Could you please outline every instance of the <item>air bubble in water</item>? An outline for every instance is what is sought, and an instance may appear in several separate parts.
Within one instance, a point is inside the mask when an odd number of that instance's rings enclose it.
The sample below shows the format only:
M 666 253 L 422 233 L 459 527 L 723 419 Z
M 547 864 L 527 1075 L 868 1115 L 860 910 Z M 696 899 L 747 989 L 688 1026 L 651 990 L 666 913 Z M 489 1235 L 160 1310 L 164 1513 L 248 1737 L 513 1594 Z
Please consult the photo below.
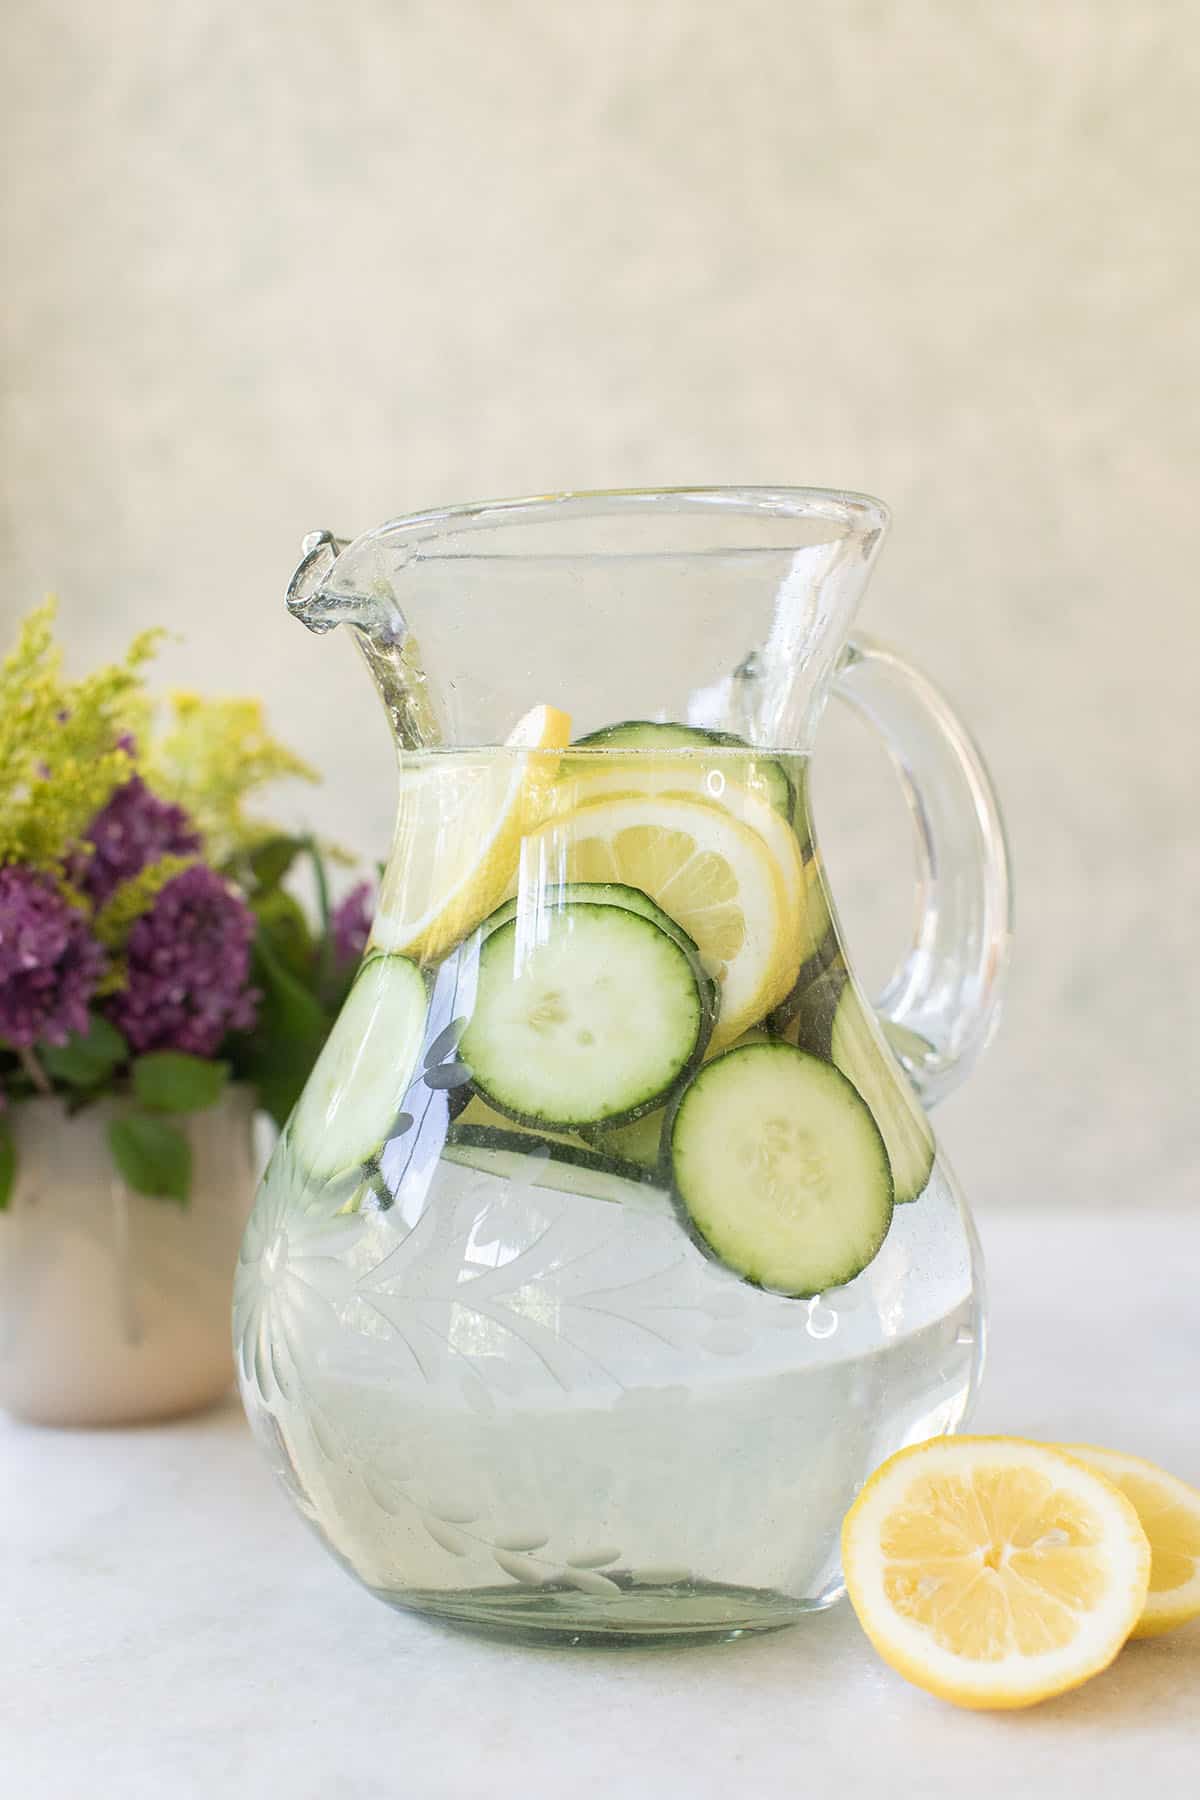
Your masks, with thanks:
M 816 1339 L 824 1339 L 833 1335 L 838 1326 L 838 1315 L 832 1308 L 823 1304 L 820 1296 L 816 1296 L 808 1302 L 807 1332 Z

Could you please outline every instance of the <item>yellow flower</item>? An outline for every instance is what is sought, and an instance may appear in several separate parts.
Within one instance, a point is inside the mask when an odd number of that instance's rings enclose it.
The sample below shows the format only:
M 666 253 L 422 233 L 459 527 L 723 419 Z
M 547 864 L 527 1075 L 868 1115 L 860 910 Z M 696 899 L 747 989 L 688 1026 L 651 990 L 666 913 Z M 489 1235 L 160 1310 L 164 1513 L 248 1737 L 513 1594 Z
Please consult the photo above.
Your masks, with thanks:
M 0 863 L 19 861 L 38 868 L 54 868 L 114 790 L 133 773 L 132 756 L 120 744 L 130 702 L 142 683 L 142 668 L 155 651 L 161 633 L 150 631 L 136 637 L 122 661 L 106 666 L 75 682 L 63 678 L 61 651 L 54 641 L 55 601 L 49 598 L 24 620 L 16 646 L 0 666 Z
M 19 862 L 48 872 L 65 887 L 84 832 L 118 787 L 138 773 L 154 793 L 183 807 L 202 839 L 204 860 L 219 867 L 258 842 L 285 833 L 249 809 L 261 790 L 283 778 L 320 779 L 312 768 L 269 734 L 262 704 L 257 698 L 206 698 L 180 691 L 168 696 L 162 730 L 157 730 L 156 704 L 145 688 L 143 671 L 164 634 L 151 630 L 135 638 L 124 658 L 74 682 L 65 678 L 54 631 L 56 604 L 49 598 L 24 620 L 15 648 L 0 666 L 0 863 Z M 133 920 L 151 904 L 161 886 L 194 858 L 162 858 L 115 892 L 97 920 L 98 933 L 117 950 Z
M 266 786 L 284 778 L 297 778 L 312 782 L 319 780 L 317 772 L 268 733 L 263 704 L 256 698 L 204 698 L 192 692 L 176 691 L 169 696 L 170 721 L 164 734 L 149 747 L 142 773 L 150 786 L 160 795 L 186 808 L 204 838 L 208 859 L 219 864 L 251 843 L 276 834 L 279 828 L 247 812 L 247 802 Z

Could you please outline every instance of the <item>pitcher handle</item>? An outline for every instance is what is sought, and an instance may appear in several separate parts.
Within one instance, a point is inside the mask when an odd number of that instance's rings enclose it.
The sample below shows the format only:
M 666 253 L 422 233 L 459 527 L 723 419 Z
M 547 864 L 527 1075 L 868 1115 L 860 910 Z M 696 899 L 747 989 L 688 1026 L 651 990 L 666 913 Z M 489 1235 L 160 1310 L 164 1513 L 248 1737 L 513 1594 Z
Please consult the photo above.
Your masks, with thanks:
M 1013 923 L 1008 847 L 995 790 L 978 749 L 948 702 L 932 682 L 888 647 L 858 636 L 847 647 L 835 678 L 834 691 L 879 730 L 900 777 L 915 825 L 918 857 L 917 919 L 912 945 L 875 1003 L 888 1040 L 926 1107 L 938 1102 L 964 1079 L 987 1044 L 997 1023 Z

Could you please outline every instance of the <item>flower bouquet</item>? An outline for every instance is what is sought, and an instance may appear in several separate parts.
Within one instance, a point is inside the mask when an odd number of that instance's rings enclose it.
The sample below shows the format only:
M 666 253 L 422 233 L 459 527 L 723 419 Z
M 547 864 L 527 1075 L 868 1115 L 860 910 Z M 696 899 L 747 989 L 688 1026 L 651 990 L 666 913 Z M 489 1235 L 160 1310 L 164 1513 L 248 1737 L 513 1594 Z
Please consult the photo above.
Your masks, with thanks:
M 336 906 L 330 898 L 330 865 L 348 861 L 341 853 L 268 823 L 255 810 L 263 788 L 284 779 L 314 781 L 314 771 L 269 735 L 260 702 L 175 693 L 156 701 L 144 680 L 160 634 L 140 635 L 121 661 L 73 681 L 65 676 L 50 602 L 30 614 L 0 672 L 0 1401 L 30 1416 L 70 1422 L 151 1416 L 201 1403 L 229 1383 L 229 1278 L 255 1182 L 250 1130 L 255 1107 L 285 1121 L 352 980 L 369 931 L 369 884 L 359 881 Z M 309 907 L 291 889 L 306 875 Z
M 282 778 L 317 779 L 305 762 L 267 735 L 261 704 L 255 699 L 209 700 L 178 692 L 156 709 L 142 679 L 159 634 L 136 638 L 124 660 L 74 682 L 64 678 L 50 602 L 29 616 L 0 676 L 0 1208 L 15 1178 L 10 1109 L 35 1095 L 59 1093 L 72 1113 L 114 1091 L 131 1102 L 107 1136 L 122 1179 L 138 1192 L 185 1202 L 188 1194 L 187 1141 L 166 1117 L 211 1107 L 230 1078 L 252 1083 L 263 1107 L 281 1123 L 292 1106 L 353 976 L 369 927 L 368 884 L 359 882 L 336 908 L 330 903 L 326 856 L 313 837 L 285 834 L 247 810 L 256 792 Z M 315 924 L 284 884 L 302 859 L 310 865 L 317 904 Z

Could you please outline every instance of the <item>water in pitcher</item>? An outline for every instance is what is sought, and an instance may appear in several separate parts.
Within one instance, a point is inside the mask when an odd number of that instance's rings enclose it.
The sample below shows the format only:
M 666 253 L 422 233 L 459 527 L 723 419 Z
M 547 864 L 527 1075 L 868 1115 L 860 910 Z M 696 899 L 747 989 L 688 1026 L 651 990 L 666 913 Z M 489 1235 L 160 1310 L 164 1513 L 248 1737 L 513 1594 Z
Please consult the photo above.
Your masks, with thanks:
M 397 829 L 366 962 L 268 1171 L 239 1264 L 235 1331 L 247 1409 L 280 1474 L 333 1551 L 382 1597 L 479 1628 L 539 1637 L 731 1635 L 787 1622 L 839 1593 L 837 1527 L 862 1480 L 895 1448 L 955 1428 L 974 1384 L 981 1347 L 970 1229 L 921 1109 L 849 971 L 810 822 L 806 759 L 740 746 L 725 734 L 631 721 L 572 745 L 551 708 L 535 709 L 510 747 L 404 754 Z

